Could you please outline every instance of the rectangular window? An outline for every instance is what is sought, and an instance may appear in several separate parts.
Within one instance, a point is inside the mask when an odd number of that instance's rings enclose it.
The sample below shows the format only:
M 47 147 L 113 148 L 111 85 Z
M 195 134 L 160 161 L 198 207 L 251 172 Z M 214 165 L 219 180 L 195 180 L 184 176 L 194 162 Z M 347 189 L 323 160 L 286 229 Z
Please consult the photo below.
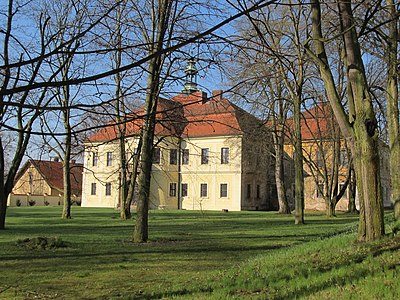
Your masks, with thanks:
M 221 148 L 221 164 L 228 164 L 229 162 L 229 148 Z
M 134 148 L 133 155 L 137 155 L 138 153 L 138 148 Z
M 154 147 L 153 160 L 153 164 L 160 164 L 161 157 L 161 153 L 160 148 L 156 147 L 155 149 Z
M 208 192 L 207 189 L 208 188 L 206 183 L 202 183 L 200 186 L 200 197 L 207 197 Z
M 111 152 L 107 152 L 106 157 L 107 155 L 106 166 L 112 166 L 112 161 L 113 155 L 112 155 L 113 153 Z
M 92 152 L 92 166 L 97 166 L 98 162 L 98 153 L 96 152 Z
M 201 164 L 208 164 L 209 160 L 209 148 L 205 148 L 201 149 Z
M 324 162 L 323 153 L 319 150 L 318 149 L 316 154 L 317 158 L 317 167 L 322 167 L 324 166 Z
M 176 197 L 177 188 L 177 184 L 175 183 L 170 183 L 169 192 L 169 196 L 172 197 Z
M 227 197 L 228 195 L 228 186 L 225 182 L 224 184 L 220 184 L 220 197 Z
M 342 166 L 346 166 L 348 165 L 348 161 L 347 152 L 346 150 L 340 150 L 340 165 Z
M 257 184 L 256 189 L 256 193 L 258 200 L 261 196 L 261 191 L 260 186 L 261 185 Z
M 91 183 L 91 195 L 96 195 L 96 183 Z
M 344 189 L 345 185 L 344 183 L 340 183 L 339 186 L 339 192 L 343 191 L 341 190 Z M 347 192 L 345 191 L 342 197 L 345 198 L 347 198 Z
M 181 189 L 182 197 L 184 197 L 188 196 L 188 184 L 186 183 L 182 183 L 181 185 Z
M 106 196 L 110 196 L 111 194 L 111 183 L 106 183 L 105 188 L 106 188 L 105 193 Z
M 189 149 L 182 149 L 182 164 L 185 165 L 189 164 Z
M 177 149 L 170 149 L 170 164 L 172 165 L 176 165 L 177 163 Z
M 246 189 L 246 197 L 249 198 L 251 197 L 251 184 L 247 184 Z

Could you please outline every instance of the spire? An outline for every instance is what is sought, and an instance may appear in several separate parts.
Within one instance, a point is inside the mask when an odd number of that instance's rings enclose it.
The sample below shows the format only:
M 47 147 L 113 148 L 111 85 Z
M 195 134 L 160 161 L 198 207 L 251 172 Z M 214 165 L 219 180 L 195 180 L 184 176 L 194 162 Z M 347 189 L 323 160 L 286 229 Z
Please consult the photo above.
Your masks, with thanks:
M 188 94 L 188 95 L 198 91 L 197 84 L 197 75 L 198 71 L 195 66 L 196 62 L 195 58 L 191 57 L 188 61 L 188 63 L 185 69 L 186 77 L 186 79 L 184 87 L 182 91 L 183 94 Z

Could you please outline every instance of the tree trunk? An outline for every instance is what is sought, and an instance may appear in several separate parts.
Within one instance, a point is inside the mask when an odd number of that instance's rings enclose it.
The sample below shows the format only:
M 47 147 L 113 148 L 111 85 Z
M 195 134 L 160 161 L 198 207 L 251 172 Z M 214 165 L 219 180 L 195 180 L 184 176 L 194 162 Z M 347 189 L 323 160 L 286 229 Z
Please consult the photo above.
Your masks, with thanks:
M 333 202 L 333 199 L 329 197 L 327 197 L 326 199 L 325 197 L 326 211 L 326 216 L 329 218 L 336 217 L 336 210 L 335 212 L 336 204 L 334 200 Z
M 295 211 L 294 216 L 295 220 L 295 224 L 304 224 L 304 188 L 303 165 L 302 143 L 301 128 L 301 94 L 298 93 L 294 100 L 294 119 L 295 123 L 294 127 L 295 159 Z
M 400 174 L 399 170 L 400 162 L 400 147 L 399 120 L 398 79 L 397 66 L 398 44 L 397 42 L 398 38 L 398 18 L 394 0 L 386 0 L 389 12 L 388 15 L 390 22 L 388 23 L 389 31 L 387 50 L 388 79 L 387 80 L 387 108 L 388 128 L 389 138 L 390 160 L 390 174 L 392 191 L 391 189 L 391 199 L 394 206 L 394 213 L 396 220 L 400 220 Z
M 63 202 L 63 206 L 62 219 L 71 219 L 71 203 L 72 205 L 71 198 L 71 175 L 70 177 L 71 171 L 70 167 L 71 145 L 71 137 L 70 133 L 67 133 L 66 139 L 65 152 L 63 164 L 63 181 L 64 189 Z
M 339 0 L 339 18 L 345 46 L 345 52 L 347 60 L 347 74 L 351 96 L 347 100 L 355 102 L 348 105 L 352 111 L 351 116 L 346 114 L 335 86 L 335 82 L 328 61 L 323 40 L 321 24 L 322 19 L 319 0 L 312 0 L 312 17 L 314 42 L 316 46 L 316 53 L 314 54 L 308 51 L 319 65 L 322 78 L 324 81 L 327 94 L 336 118 L 344 136 L 350 144 L 357 178 L 357 187 L 360 203 L 360 216 L 358 240 L 363 241 L 369 241 L 381 238 L 384 234 L 383 213 L 383 207 L 380 184 L 378 146 L 377 125 L 365 76 L 365 72 L 352 15 L 351 1 Z
M 136 223 L 133 236 L 133 241 L 137 243 L 147 242 L 148 236 L 148 216 L 151 176 L 152 166 L 154 133 L 156 120 L 156 113 L 158 98 L 160 90 L 160 77 L 163 61 L 161 54 L 158 54 L 149 61 L 148 80 L 147 85 L 144 122 L 143 126 L 142 145 L 140 160 L 141 164 L 141 172 L 139 176 L 139 195 L 137 205 Z M 153 17 L 153 33 L 154 39 L 148 41 L 150 46 L 149 55 L 160 53 L 163 48 L 164 40 L 169 23 L 173 1 L 169 0 L 158 0 L 156 5 L 157 9 L 156 13 Z
M 0 184 L 0 230 L 6 229 L 5 228 L 5 224 L 7 208 L 7 202 L 8 194 L 5 193 L 3 184 Z
M 356 181 L 354 171 L 352 163 L 350 166 L 349 164 L 350 172 L 350 176 L 348 188 L 349 188 L 349 201 L 347 213 L 358 213 L 358 211 L 356 207 Z
M 140 156 L 141 170 L 138 181 L 139 187 L 139 195 L 137 203 L 136 218 L 133 241 L 137 243 L 142 243 L 147 241 L 148 237 L 148 215 L 151 177 L 152 166 L 154 133 L 156 117 L 155 115 L 157 104 L 157 99 L 154 87 L 158 87 L 158 83 L 157 78 L 153 78 L 155 66 L 151 66 L 157 62 L 152 62 L 150 69 L 150 77 L 148 81 L 148 85 L 150 88 L 146 98 L 146 115 L 143 128 L 143 138 L 142 151 Z
M 126 214 L 126 210 L 125 210 L 128 200 L 128 196 L 127 198 L 128 193 L 127 170 L 127 164 L 125 144 L 125 134 L 121 134 L 120 138 L 119 139 L 119 150 L 120 158 L 119 156 L 120 163 L 120 167 L 119 174 L 120 172 L 119 194 L 120 200 L 119 198 L 120 210 L 120 217 L 123 221 L 124 220 L 130 219 L 131 216 Z
M 289 214 L 291 213 L 289 205 L 287 200 L 286 193 L 284 178 L 284 174 L 283 159 L 284 155 L 283 146 L 283 138 L 278 136 L 276 131 L 273 135 L 274 136 L 275 154 L 275 177 L 279 207 L 278 213 L 283 214 Z
M 379 164 L 378 135 L 377 124 L 368 87 L 356 31 L 354 25 L 351 4 L 348 0 L 339 0 L 339 9 L 345 47 L 348 63 L 348 79 L 351 85 L 356 112 L 356 116 L 353 128 L 354 130 L 354 150 L 353 156 L 355 160 L 357 179 L 357 186 L 360 198 L 360 220 L 358 238 L 361 241 L 369 241 L 381 238 L 384 234 L 383 205 L 380 181 Z
M 70 166 L 69 155 L 67 156 L 66 154 L 63 164 L 63 175 L 64 189 L 63 202 L 64 200 L 63 206 L 62 219 L 71 219 L 71 203 L 72 205 L 71 198 L 71 189 L 70 170 Z
M 71 154 L 71 144 L 72 140 L 71 136 L 72 136 L 70 124 L 70 109 L 66 107 L 68 107 L 70 103 L 70 95 L 68 86 L 63 86 L 64 97 L 63 106 L 66 108 L 63 112 L 63 118 L 65 134 L 66 134 L 65 139 L 65 145 L 63 161 L 63 185 L 64 189 L 63 200 L 63 206 L 62 219 L 71 219 L 71 207 L 72 203 L 71 198 L 71 170 L 70 166 Z M 67 75 L 64 76 L 68 79 Z
M 132 217 L 131 208 L 132 203 L 135 195 L 135 188 L 137 185 L 137 176 L 140 157 L 142 145 L 142 136 L 140 136 L 139 141 L 137 147 L 137 152 L 135 156 L 133 158 L 133 167 L 129 182 L 129 187 L 127 196 L 127 200 L 124 207 L 125 213 L 126 218 L 129 219 Z

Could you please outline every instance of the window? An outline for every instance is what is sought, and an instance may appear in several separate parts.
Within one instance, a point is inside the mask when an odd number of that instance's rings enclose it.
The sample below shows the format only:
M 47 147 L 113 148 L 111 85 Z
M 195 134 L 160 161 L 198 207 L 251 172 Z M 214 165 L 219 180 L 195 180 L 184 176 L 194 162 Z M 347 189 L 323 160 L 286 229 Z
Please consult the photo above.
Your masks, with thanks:
M 247 184 L 246 189 L 246 197 L 249 198 L 251 197 L 251 184 Z
M 339 186 L 339 191 L 340 193 L 343 188 L 344 190 L 345 184 L 346 183 L 340 183 Z M 345 191 L 342 197 L 345 198 L 347 198 L 347 192 Z
M 182 149 L 182 164 L 185 165 L 189 164 L 189 149 Z
M 201 164 L 208 164 L 209 160 L 209 148 L 205 148 L 201 149 Z
M 138 153 L 138 148 L 134 148 L 133 155 L 137 155 Z
M 324 189 L 324 185 L 323 183 L 319 183 L 317 186 L 316 190 L 316 194 L 317 198 L 323 197 Z
M 202 183 L 200 186 L 200 197 L 207 197 L 207 185 L 206 183 Z
M 316 157 L 317 155 L 316 159 L 317 157 L 317 167 L 322 167 L 324 165 L 324 161 L 323 154 L 320 150 L 317 150 Z
M 348 165 L 348 161 L 347 152 L 346 150 L 340 150 L 340 165 L 342 166 L 346 166 Z
M 111 183 L 106 183 L 105 188 L 106 188 L 105 193 L 106 196 L 110 196 L 111 194 Z
M 91 183 L 91 195 L 96 195 L 96 183 Z
M 153 164 L 160 164 L 161 154 L 160 148 L 156 147 L 155 149 L 154 147 L 153 160 Z
M 170 164 L 172 165 L 176 165 L 177 163 L 177 149 L 170 149 Z
M 181 186 L 181 191 L 182 195 L 180 196 L 184 197 L 188 196 L 188 184 L 186 183 L 182 183 Z
M 113 153 L 111 152 L 107 152 L 107 158 L 106 165 L 108 166 L 112 166 L 112 158 L 113 154 L 112 156 Z
M 221 164 L 228 164 L 229 162 L 229 148 L 221 148 Z
M 98 153 L 96 152 L 92 152 L 92 166 L 97 166 L 98 162 Z
M 256 195 L 258 199 L 261 198 L 261 191 L 260 186 L 261 185 L 257 184 L 256 189 Z
M 228 186 L 225 182 L 224 184 L 220 184 L 220 197 L 227 197 L 228 195 Z
M 169 196 L 172 197 L 176 197 L 177 188 L 177 184 L 175 183 L 170 183 L 169 190 Z

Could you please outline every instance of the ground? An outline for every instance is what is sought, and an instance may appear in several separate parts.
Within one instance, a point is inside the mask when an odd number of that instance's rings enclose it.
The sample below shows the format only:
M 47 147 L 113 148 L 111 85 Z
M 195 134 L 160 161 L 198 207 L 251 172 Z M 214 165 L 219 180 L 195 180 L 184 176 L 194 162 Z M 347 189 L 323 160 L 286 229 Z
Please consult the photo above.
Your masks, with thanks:
M 120 221 L 116 210 L 108 209 L 93 209 L 74 207 L 71 220 L 60 220 L 61 209 L 57 207 L 15 207 L 8 210 L 7 229 L 0 234 L 0 299 L 169 299 L 173 298 L 196 299 L 226 299 L 237 298 L 284 299 L 291 298 L 336 299 L 349 297 L 353 299 L 400 299 L 400 284 L 397 279 L 400 268 L 400 242 L 398 238 L 389 237 L 382 242 L 362 245 L 355 243 L 357 216 L 342 214 L 337 218 L 328 219 L 322 214 L 306 214 L 306 226 L 294 226 L 293 216 L 281 216 L 274 212 L 228 212 L 150 211 L 150 242 L 145 244 L 134 244 L 130 242 L 133 231 L 133 221 Z

